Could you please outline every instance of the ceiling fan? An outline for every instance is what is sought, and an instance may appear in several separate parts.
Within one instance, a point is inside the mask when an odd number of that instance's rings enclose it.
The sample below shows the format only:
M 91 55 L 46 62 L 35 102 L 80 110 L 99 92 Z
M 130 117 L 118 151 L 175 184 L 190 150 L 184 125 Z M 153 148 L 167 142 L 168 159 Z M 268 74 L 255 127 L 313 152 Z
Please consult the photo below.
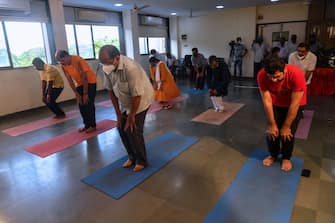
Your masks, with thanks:
M 134 14 L 135 13 L 137 13 L 142 10 L 146 8 L 150 7 L 150 5 L 144 5 L 139 7 L 136 3 L 135 1 L 133 9 Z

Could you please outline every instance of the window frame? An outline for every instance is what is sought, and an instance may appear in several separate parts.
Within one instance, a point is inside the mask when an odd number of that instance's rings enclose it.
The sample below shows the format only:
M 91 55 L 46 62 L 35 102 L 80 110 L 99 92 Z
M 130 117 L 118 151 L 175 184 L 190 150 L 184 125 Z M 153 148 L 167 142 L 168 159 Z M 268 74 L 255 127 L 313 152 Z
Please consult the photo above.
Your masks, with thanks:
M 5 42 L 7 53 L 9 60 L 10 65 L 8 66 L 6 66 L 0 67 L 0 70 L 19 69 L 23 69 L 28 68 L 33 66 L 31 65 L 26 66 L 14 67 L 14 66 L 12 58 L 12 53 L 9 46 L 10 46 L 8 38 L 8 36 L 5 23 L 6 21 L 11 22 L 11 20 L 0 20 L 0 22 L 2 26 Z M 51 58 L 48 56 L 50 53 L 47 48 L 48 47 L 49 47 L 47 40 L 48 41 L 45 37 L 47 35 L 46 24 L 45 22 L 31 22 L 17 21 L 15 22 L 26 23 L 39 23 L 39 24 L 41 27 L 43 43 L 43 47 L 45 55 L 46 61 L 48 63 L 50 62 Z
M 149 44 L 149 38 L 164 38 L 165 42 L 165 52 L 160 52 L 157 48 L 156 50 L 161 54 L 166 54 L 167 51 L 168 53 L 167 46 L 167 40 L 168 38 L 164 36 L 140 36 L 139 38 L 138 36 L 138 41 L 140 41 L 140 38 L 144 38 L 146 40 L 146 44 L 147 50 L 148 53 L 143 54 L 139 53 L 142 57 L 142 55 L 145 56 L 150 55 L 150 49 L 151 51 Z M 139 47 L 139 51 L 140 53 L 140 49 Z
M 75 40 L 76 46 L 77 55 L 80 56 L 81 56 L 79 53 L 78 39 L 77 32 L 75 26 L 78 25 L 86 25 L 90 27 L 90 34 L 92 42 L 93 58 L 83 58 L 86 60 L 97 60 L 96 57 L 96 55 L 94 45 L 95 44 L 94 39 L 93 30 L 93 26 L 100 26 L 113 27 L 117 27 L 118 29 L 118 37 L 120 44 L 120 51 L 121 49 L 121 38 L 120 34 L 121 30 L 119 29 L 121 29 L 119 25 L 111 25 L 105 24 L 107 25 L 95 24 L 89 24 L 69 23 L 64 24 L 66 25 L 70 25 L 73 27 Z
M 140 52 L 141 51 L 139 47 L 139 53 L 141 55 L 150 55 L 150 52 L 148 44 L 149 44 L 148 40 L 149 38 L 148 37 L 144 37 L 140 36 L 139 38 L 138 36 L 138 40 L 140 43 L 140 38 L 141 38 L 145 39 L 146 45 L 145 43 L 146 48 L 146 52 L 148 52 L 143 54 L 141 53 Z
M 4 21 L 0 21 L 0 22 L 2 26 L 3 34 L 5 42 L 5 43 L 7 54 L 9 61 L 9 66 L 2 66 L 1 65 L 0 70 L 5 70 L 13 68 L 12 63 L 11 53 L 9 47 L 8 39 L 7 37 L 7 33 L 5 28 Z

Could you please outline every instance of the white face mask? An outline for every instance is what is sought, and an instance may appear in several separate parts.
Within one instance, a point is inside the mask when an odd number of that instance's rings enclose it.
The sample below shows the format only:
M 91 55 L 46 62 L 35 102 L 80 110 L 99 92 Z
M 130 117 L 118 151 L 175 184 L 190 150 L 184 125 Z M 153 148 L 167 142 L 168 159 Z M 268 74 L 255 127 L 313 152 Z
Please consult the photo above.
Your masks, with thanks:
M 102 69 L 106 74 L 109 74 L 116 69 L 116 66 L 114 65 L 104 65 L 103 64 Z
M 297 55 L 297 57 L 300 61 L 301 60 L 305 59 L 305 56 L 301 56 Z

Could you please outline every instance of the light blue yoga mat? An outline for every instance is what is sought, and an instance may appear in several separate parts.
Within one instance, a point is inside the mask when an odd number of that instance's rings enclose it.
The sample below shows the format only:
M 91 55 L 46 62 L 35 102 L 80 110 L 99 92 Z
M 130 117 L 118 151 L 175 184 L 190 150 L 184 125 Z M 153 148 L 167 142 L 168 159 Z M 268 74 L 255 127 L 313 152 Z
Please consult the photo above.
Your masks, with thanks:
M 206 94 L 208 93 L 208 89 L 199 90 L 193 89 L 189 89 L 181 91 L 185 94 L 196 95 Z
M 143 171 L 135 172 L 130 168 L 123 168 L 121 164 L 127 160 L 127 156 L 126 156 L 115 162 L 82 179 L 83 182 L 92 186 L 98 190 L 111 196 L 116 199 L 120 198 L 136 186 L 149 177 L 190 146 L 199 140 L 197 138 L 171 133 L 166 133 L 162 135 L 146 144 L 147 154 L 149 164 Z
M 276 162 L 272 167 L 263 167 L 262 160 L 269 154 L 265 151 L 255 150 L 251 156 L 235 178 L 230 186 L 204 220 L 203 223 L 289 223 L 294 205 L 300 177 L 303 166 L 303 160 L 298 158 L 292 158 L 293 168 L 290 172 L 285 172 L 280 169 L 280 163 Z

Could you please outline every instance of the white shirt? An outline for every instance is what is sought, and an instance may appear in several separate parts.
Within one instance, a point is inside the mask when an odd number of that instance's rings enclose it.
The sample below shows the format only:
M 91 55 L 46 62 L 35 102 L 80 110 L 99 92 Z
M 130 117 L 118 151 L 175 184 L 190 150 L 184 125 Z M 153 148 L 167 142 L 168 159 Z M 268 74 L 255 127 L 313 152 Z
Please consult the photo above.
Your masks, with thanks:
M 169 67 L 173 65 L 176 65 L 176 59 L 172 54 L 171 58 L 166 57 L 168 56 L 165 57 L 166 65 Z
M 119 104 L 121 112 L 125 112 L 128 114 L 130 113 L 132 97 L 141 96 L 140 104 L 138 109 L 135 114 L 137 114 L 149 108 L 154 99 L 154 91 L 147 74 L 144 70 L 138 63 L 131 59 L 125 56 L 120 55 L 120 59 L 119 64 L 117 69 L 109 74 L 105 74 L 105 86 L 107 90 L 112 90 L 115 95 L 118 99 Z
M 290 40 L 287 44 L 287 48 L 288 54 L 289 55 L 297 50 L 298 43 L 292 43 Z
M 254 52 L 254 62 L 256 63 L 260 63 L 263 59 L 266 52 L 266 47 L 264 43 L 263 43 L 260 45 L 259 43 L 255 43 L 252 45 L 252 49 Z
M 294 64 L 303 70 L 306 75 L 307 70 L 308 71 L 314 71 L 316 66 L 317 61 L 317 57 L 311 52 L 309 51 L 306 56 L 302 59 L 299 59 L 298 56 L 298 52 L 294 52 L 291 54 L 290 54 L 288 62 L 290 64 Z M 309 78 L 306 82 L 306 84 L 310 84 L 312 79 L 313 73 L 312 73 Z

